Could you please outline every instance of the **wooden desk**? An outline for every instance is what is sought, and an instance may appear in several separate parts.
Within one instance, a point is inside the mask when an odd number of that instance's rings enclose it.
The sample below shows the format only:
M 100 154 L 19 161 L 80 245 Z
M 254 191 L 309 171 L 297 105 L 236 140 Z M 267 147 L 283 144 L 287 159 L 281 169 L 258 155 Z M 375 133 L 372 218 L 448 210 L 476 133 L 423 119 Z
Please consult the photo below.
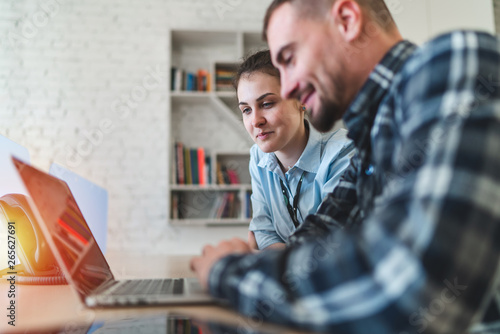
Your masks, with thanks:
M 198 319 L 204 321 L 215 321 L 239 327 L 250 328 L 256 331 L 268 331 L 284 333 L 299 333 L 291 330 L 266 324 L 259 324 L 228 309 L 215 305 L 187 306 L 167 306 L 120 308 L 101 310 L 93 310 L 85 307 L 68 285 L 16 285 L 16 327 L 8 326 L 7 309 L 9 301 L 8 294 L 9 285 L 5 280 L 1 280 L 0 287 L 0 333 L 24 333 L 25 331 L 38 332 L 56 329 L 65 329 L 71 333 L 71 329 L 78 325 L 90 324 L 95 321 L 128 317 L 141 317 L 172 314 L 178 314 Z M 189 268 L 189 260 L 192 256 L 141 256 L 133 254 L 121 254 L 111 253 L 106 256 L 116 279 L 135 278 L 195 277 Z

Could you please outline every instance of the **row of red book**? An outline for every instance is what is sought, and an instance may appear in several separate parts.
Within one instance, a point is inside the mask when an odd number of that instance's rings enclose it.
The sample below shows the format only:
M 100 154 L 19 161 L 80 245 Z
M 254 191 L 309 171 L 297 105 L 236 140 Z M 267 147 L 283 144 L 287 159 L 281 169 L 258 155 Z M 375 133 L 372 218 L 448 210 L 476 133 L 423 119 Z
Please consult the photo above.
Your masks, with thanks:
M 187 147 L 181 142 L 174 142 L 175 168 L 175 179 L 173 182 L 180 185 L 198 185 L 217 184 L 221 185 L 234 184 L 241 184 L 237 169 L 230 168 L 223 163 L 217 161 L 215 164 L 215 180 L 212 180 L 212 167 L 213 163 L 210 156 L 203 147 L 197 147 L 195 148 Z
M 186 185 L 190 185 L 194 184 L 199 185 L 211 184 L 210 170 L 211 166 L 210 156 L 207 155 L 203 147 L 192 148 L 186 147 L 181 142 L 177 142 L 174 144 L 176 184 Z

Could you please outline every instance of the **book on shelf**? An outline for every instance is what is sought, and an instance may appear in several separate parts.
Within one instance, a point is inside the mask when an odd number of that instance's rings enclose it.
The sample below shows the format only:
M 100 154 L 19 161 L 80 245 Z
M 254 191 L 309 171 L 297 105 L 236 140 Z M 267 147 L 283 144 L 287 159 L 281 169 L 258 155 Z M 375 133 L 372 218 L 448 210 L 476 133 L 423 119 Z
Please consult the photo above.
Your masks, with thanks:
M 175 142 L 174 146 L 175 148 L 175 157 L 176 165 L 175 163 L 176 169 L 175 167 L 176 175 L 176 184 L 185 184 L 184 162 L 184 151 L 183 144 L 180 142 Z
M 184 71 L 181 69 L 176 67 L 172 67 L 171 70 L 171 90 L 174 91 L 179 91 L 183 90 L 184 82 Z
M 174 219 L 178 219 L 180 218 L 179 213 L 179 201 L 180 201 L 178 193 L 172 193 L 171 206 L 171 218 Z
M 234 192 L 230 192 L 228 198 L 228 206 L 225 210 L 224 215 L 225 218 L 237 218 L 238 204 L 239 203 L 238 198 Z
M 197 77 L 194 73 L 190 72 L 185 72 L 185 78 L 184 85 L 183 89 L 186 91 L 196 91 L 197 89 Z
M 224 199 L 220 208 L 219 209 L 218 213 L 216 218 L 219 219 L 223 218 L 227 218 L 229 217 L 228 212 L 229 214 L 229 208 L 231 205 L 231 201 L 234 197 L 234 193 L 225 192 L 223 196 L 224 196 Z
M 239 176 L 238 175 L 236 171 L 232 169 L 227 169 L 226 167 L 226 172 L 228 176 L 229 182 L 231 184 L 240 184 Z
M 197 73 L 197 80 L 198 78 L 197 85 L 197 90 L 200 91 L 211 91 L 211 86 L 210 75 L 209 71 L 203 69 L 199 69 Z
M 210 214 L 210 218 L 214 219 L 218 219 L 222 216 L 222 212 L 224 208 L 226 199 L 225 194 L 226 193 L 221 193 L 217 195 L 215 200 Z
M 190 149 L 186 147 L 184 147 L 183 152 L 184 152 L 183 156 L 184 164 L 185 184 L 189 185 L 193 184 L 191 168 L 191 160 Z
M 204 168 L 205 178 L 206 184 L 211 184 L 213 183 L 212 176 L 212 167 L 211 158 L 209 155 L 205 154 L 205 170 Z
M 189 150 L 190 156 L 191 168 L 190 170 L 191 174 L 192 184 L 200 184 L 199 179 L 199 172 L 198 155 L 198 151 L 196 148 L 192 148 L 190 149 Z
M 216 174 L 217 184 L 225 184 L 224 177 L 222 171 L 221 165 L 219 161 L 217 161 L 216 164 Z
M 203 185 L 208 184 L 206 183 L 205 172 L 205 165 L 206 161 L 205 158 L 205 152 L 203 148 L 199 147 L 196 151 L 197 155 L 198 169 L 198 184 Z

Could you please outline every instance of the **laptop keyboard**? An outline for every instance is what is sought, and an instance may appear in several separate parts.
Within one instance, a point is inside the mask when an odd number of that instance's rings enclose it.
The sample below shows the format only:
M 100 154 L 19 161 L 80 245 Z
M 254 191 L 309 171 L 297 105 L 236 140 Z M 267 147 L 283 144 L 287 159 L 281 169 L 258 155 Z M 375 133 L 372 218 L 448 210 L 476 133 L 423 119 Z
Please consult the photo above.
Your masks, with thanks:
M 125 280 L 120 282 L 107 292 L 107 294 L 116 296 L 131 295 L 180 295 L 184 293 L 184 279 L 155 279 L 153 280 Z

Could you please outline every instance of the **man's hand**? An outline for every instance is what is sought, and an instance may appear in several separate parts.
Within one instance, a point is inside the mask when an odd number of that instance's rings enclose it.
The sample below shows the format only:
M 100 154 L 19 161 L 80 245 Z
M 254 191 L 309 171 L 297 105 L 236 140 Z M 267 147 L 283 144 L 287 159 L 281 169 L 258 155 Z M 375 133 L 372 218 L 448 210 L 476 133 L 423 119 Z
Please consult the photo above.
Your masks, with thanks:
M 208 276 L 213 265 L 222 258 L 231 254 L 238 254 L 251 253 L 252 251 L 251 247 L 244 241 L 234 237 L 233 239 L 221 242 L 215 247 L 208 245 L 203 248 L 202 255 L 191 259 L 190 266 L 195 273 L 204 289 L 208 290 Z

